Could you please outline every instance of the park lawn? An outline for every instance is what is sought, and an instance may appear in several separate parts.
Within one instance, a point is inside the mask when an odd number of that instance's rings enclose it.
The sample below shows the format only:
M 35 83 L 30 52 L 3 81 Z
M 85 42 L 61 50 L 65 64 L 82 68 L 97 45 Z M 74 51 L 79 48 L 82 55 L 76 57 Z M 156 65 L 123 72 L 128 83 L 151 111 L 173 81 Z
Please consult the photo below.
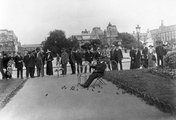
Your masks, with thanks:
M 25 83 L 26 79 L 10 79 L 6 80 L 0 80 L 0 111 L 9 101 L 17 92 L 23 85 Z
M 115 71 L 109 71 L 105 72 L 104 78 L 108 81 L 110 81 L 118 87 L 122 88 L 123 89 L 127 92 L 141 98 L 148 104 L 153 105 L 160 109 L 161 111 L 168 112 L 175 112 L 176 110 L 176 80 L 174 79 L 172 79 L 166 76 L 156 75 L 158 74 L 153 74 L 147 69 L 141 69 L 137 70 L 133 70 Z

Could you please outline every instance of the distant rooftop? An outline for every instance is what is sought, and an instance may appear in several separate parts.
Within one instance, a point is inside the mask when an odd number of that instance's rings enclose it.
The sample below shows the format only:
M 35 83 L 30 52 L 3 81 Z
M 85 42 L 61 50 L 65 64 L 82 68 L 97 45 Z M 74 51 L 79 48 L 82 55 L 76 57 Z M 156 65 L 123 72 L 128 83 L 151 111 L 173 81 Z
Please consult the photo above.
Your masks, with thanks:
M 41 47 L 41 44 L 26 44 L 22 45 L 23 48 L 34 47 Z

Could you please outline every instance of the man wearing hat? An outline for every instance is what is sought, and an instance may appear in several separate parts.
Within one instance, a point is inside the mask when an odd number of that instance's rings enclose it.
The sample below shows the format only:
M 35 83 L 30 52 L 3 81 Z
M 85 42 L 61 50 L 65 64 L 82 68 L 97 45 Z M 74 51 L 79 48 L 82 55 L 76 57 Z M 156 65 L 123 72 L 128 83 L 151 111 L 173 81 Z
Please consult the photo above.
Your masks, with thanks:
M 115 50 L 114 53 L 114 59 L 117 63 L 118 64 L 119 62 L 120 66 L 120 70 L 123 70 L 122 63 L 123 56 L 121 48 L 119 45 L 117 45 Z M 118 67 L 117 68 L 118 70 Z
M 160 66 L 160 64 L 163 68 L 163 57 L 165 54 L 165 50 L 162 44 L 162 43 L 161 41 L 157 47 L 156 47 L 157 61 L 158 66 Z M 161 60 L 161 65 L 160 63 Z
M 84 88 L 88 88 L 90 86 L 94 79 L 99 78 L 97 77 L 102 77 L 104 74 L 106 67 L 106 63 L 105 65 L 104 58 L 103 57 L 99 57 L 99 60 L 95 66 L 90 66 L 95 69 L 92 74 L 91 74 L 87 80 L 84 84 L 80 84 L 80 86 L 82 86 Z

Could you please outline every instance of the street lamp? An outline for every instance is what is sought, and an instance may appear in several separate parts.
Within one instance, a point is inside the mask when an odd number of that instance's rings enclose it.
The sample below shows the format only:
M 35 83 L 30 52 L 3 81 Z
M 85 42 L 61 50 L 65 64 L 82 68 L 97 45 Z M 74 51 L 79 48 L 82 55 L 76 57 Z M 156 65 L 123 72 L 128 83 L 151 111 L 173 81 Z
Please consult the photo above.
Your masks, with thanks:
M 138 43 L 138 49 L 139 47 L 139 43 L 140 35 L 139 37 L 140 32 L 140 28 L 141 28 L 138 24 L 136 28 Z

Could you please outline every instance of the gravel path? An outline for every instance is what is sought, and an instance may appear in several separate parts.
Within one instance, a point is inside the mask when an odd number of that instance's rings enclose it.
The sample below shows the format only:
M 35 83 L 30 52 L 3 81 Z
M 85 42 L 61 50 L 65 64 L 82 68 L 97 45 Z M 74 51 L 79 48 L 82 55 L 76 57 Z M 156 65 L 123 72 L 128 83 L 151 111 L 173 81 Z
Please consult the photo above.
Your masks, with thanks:
M 58 78 L 55 76 L 48 76 L 41 78 L 30 79 L 26 82 L 24 86 L 12 100 L 7 104 L 5 108 L 0 111 L 0 116 L 1 120 L 175 120 L 175 118 L 171 116 L 160 111 L 154 107 L 147 105 L 142 101 L 134 96 L 122 93 L 124 92 L 120 89 L 118 90 L 116 86 L 109 82 L 101 88 L 97 86 L 95 88 L 83 89 L 77 86 L 77 79 L 76 75 L 65 75 L 67 76 Z

